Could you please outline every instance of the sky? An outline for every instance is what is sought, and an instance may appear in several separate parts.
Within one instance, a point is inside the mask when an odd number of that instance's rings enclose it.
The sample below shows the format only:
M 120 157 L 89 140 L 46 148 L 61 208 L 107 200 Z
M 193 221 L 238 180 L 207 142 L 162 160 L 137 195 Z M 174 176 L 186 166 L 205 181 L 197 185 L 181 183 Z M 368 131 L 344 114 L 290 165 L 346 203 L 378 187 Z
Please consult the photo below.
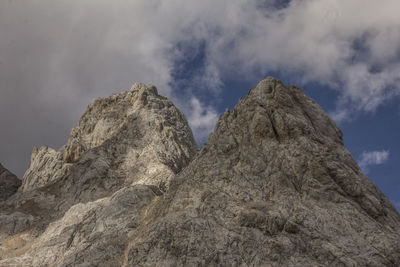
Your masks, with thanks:
M 69 133 L 91 99 L 128 90 L 135 81 L 156 84 L 160 93 L 170 98 L 185 113 L 199 144 L 204 142 L 214 127 L 219 115 L 227 108 L 232 109 L 240 97 L 244 97 L 249 89 L 265 76 L 275 76 L 287 84 L 297 84 L 329 113 L 342 129 L 346 146 L 365 172 L 400 210 L 400 180 L 399 176 L 400 144 L 400 21 L 398 17 L 399 0 L 371 1 L 355 0 L 173 0 L 1 0 L 0 8 L 0 162 L 21 178 L 29 165 L 30 154 L 34 146 L 47 145 L 57 149 L 66 143 Z

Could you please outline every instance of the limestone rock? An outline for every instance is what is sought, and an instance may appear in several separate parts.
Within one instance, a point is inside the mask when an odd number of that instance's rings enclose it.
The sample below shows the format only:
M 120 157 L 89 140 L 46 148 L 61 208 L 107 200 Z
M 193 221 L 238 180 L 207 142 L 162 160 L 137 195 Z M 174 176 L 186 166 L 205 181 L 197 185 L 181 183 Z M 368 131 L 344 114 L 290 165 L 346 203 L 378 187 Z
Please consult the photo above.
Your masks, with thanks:
M 116 176 L 114 183 L 130 183 L 139 182 L 168 186 L 170 178 L 184 166 L 186 166 L 198 149 L 186 120 L 183 115 L 173 104 L 170 100 L 158 94 L 157 89 L 152 85 L 137 83 L 132 86 L 131 91 L 113 95 L 107 98 L 98 98 L 91 102 L 77 124 L 72 130 L 67 144 L 57 151 L 47 147 L 35 148 L 32 154 L 31 165 L 24 176 L 22 191 L 28 191 L 46 185 L 58 180 L 62 177 L 71 174 L 70 171 L 76 171 L 76 165 L 82 173 L 82 164 L 91 165 L 91 169 L 106 172 L 111 172 L 115 170 L 111 175 Z M 85 157 L 81 158 L 85 153 Z
M 26 187 L 10 197 L 3 204 L 0 214 L 0 266 L 292 266 L 400 266 L 400 216 L 388 199 L 362 172 L 343 144 L 341 131 L 317 103 L 305 95 L 298 87 L 285 85 L 278 80 L 268 77 L 250 90 L 232 111 L 226 111 L 220 118 L 213 133 L 197 154 L 192 135 L 182 114 L 165 98 L 158 95 L 155 87 L 137 83 L 130 92 L 93 101 L 72 132 L 67 144 L 57 152 L 45 147 L 35 150 L 31 168 L 26 175 Z
M 149 185 L 134 185 L 125 187 L 115 193 L 110 197 L 99 199 L 93 202 L 84 203 L 80 203 L 70 208 L 61 219 L 49 225 L 46 230 L 35 242 L 24 255 L 6 260 L 0 263 L 9 266 L 53 266 L 57 263 L 58 266 L 119 266 L 123 263 L 124 252 L 127 246 L 128 234 L 138 227 L 142 221 L 144 210 L 157 196 Z
M 15 193 L 17 191 L 21 184 L 21 180 L 20 180 L 13 174 L 8 170 L 0 164 L 0 202 L 5 200 Z
M 94 202 L 99 199 L 109 198 L 117 191 L 136 185 L 144 185 L 154 194 L 162 194 L 168 187 L 173 176 L 189 163 L 197 151 L 197 146 L 185 117 L 167 98 L 160 96 L 154 86 L 139 83 L 134 85 L 130 91 L 95 100 L 90 104 L 71 134 L 68 143 L 58 151 L 45 147 L 34 149 L 30 167 L 25 174 L 22 189 L 2 204 L 0 212 L 0 229 L 8 229 L 0 239 L 0 259 L 26 257 L 14 251 L 26 251 L 32 244 L 36 244 L 51 222 L 62 220 L 68 210 L 72 207 Z M 19 240 L 22 245 L 16 249 L 12 246 L 4 245 L 23 235 L 23 241 Z M 20 225 L 9 229 L 2 224 L 11 223 Z M 26 260 L 24 264 L 31 265 L 37 263 Z M 17 260 L 16 266 L 23 264 Z M 7 261 L 7 265 L 15 265 Z M 130 216 L 125 220 L 131 220 Z
M 159 200 L 146 220 L 150 222 L 132 234 L 123 266 L 336 266 L 400 266 L 400 216 L 390 202 L 362 172 L 353 158 L 343 145 L 341 132 L 335 124 L 323 111 L 317 103 L 308 97 L 297 86 L 287 86 L 274 78 L 266 78 L 250 91 L 245 99 L 241 99 L 234 110 L 225 112 L 220 118 L 214 131 L 191 164 L 175 177 L 168 192 Z
M 22 185 L 19 190 L 22 191 L 27 191 L 42 187 L 54 180 L 68 173 L 69 168 L 71 165 L 64 162 L 62 158 L 62 154 L 51 148 L 46 146 L 43 146 L 38 148 L 34 148 L 31 155 L 31 162 L 29 168 L 24 175 L 23 181 Z

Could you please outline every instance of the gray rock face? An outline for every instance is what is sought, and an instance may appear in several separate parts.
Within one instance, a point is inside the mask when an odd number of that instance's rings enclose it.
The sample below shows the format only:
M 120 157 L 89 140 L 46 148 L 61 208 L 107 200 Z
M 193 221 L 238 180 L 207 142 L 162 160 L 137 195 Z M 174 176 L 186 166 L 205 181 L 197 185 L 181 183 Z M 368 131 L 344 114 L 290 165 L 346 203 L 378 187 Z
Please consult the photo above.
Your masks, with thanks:
M 47 147 L 35 148 L 32 154 L 31 165 L 24 177 L 22 188 L 2 205 L 0 212 L 0 231 L 3 237 L 0 241 L 0 258 L 14 258 L 1 264 L 13 266 L 36 266 L 37 257 L 29 257 L 21 263 L 19 258 L 36 254 L 37 248 L 23 257 L 23 252 L 44 238 L 51 222 L 62 220 L 69 209 L 74 209 L 85 215 L 86 209 L 78 210 L 82 207 L 98 200 L 110 198 L 115 192 L 137 185 L 143 186 L 155 196 L 162 194 L 168 187 L 175 174 L 188 164 L 197 151 L 197 146 L 186 120 L 181 112 L 165 97 L 158 95 L 157 90 L 154 86 L 137 83 L 132 88 L 130 92 L 120 93 L 107 98 L 97 99 L 91 103 L 72 132 L 67 144 L 58 151 Z M 56 264 L 47 258 L 42 261 L 44 266 L 51 266 Z M 110 209 L 122 210 L 121 206 L 116 207 L 114 203 L 104 216 L 111 213 Z M 70 229 L 74 226 L 81 227 L 82 223 L 69 222 Z M 119 233 L 127 230 L 122 227 L 113 229 Z M 17 237 L 19 245 L 17 250 L 10 243 L 14 244 Z M 5 227 L 10 223 L 19 227 Z M 65 245 L 65 239 L 60 239 L 61 244 Z M 28 259 L 35 259 L 34 263 Z
M 25 175 L 24 188 L 6 201 L 0 214 L 0 266 L 400 266 L 400 216 L 390 202 L 362 172 L 343 144 L 341 131 L 316 103 L 295 86 L 287 86 L 272 78 L 266 78 L 250 90 L 246 98 L 240 100 L 234 110 L 225 112 L 220 118 L 214 131 L 198 153 L 190 130 L 182 114 L 166 99 L 158 95 L 154 87 L 136 83 L 132 91 L 92 102 L 78 124 L 73 130 L 66 146 L 57 151 L 45 147 L 35 150 L 31 166 Z
M 50 182 L 68 173 L 69 168 L 71 165 L 64 162 L 62 158 L 62 154 L 51 148 L 46 146 L 43 146 L 38 148 L 34 148 L 31 155 L 31 162 L 29 168 L 24 175 L 22 187 L 19 190 L 23 192 L 36 189 L 44 186 Z
M 81 176 L 83 171 L 87 177 L 88 172 L 82 168 L 82 164 L 97 171 L 110 172 L 107 176 L 115 176 L 113 183 L 147 183 L 168 186 L 170 178 L 184 166 L 188 163 L 197 150 L 197 146 L 195 142 L 191 131 L 182 113 L 166 98 L 159 95 L 155 86 L 135 83 L 130 91 L 113 95 L 107 98 L 98 98 L 91 102 L 77 124 L 72 130 L 67 144 L 57 151 L 47 147 L 35 148 L 32 154 L 30 167 L 25 174 L 21 191 L 29 191 L 49 184 L 69 175 L 76 175 Z M 112 181 L 102 181 L 107 183 Z
M 157 196 L 152 189 L 152 188 L 146 185 L 134 185 L 125 187 L 114 194 L 110 197 L 99 199 L 93 202 L 83 203 L 76 204 L 69 209 L 62 218 L 49 225 L 45 231 L 30 246 L 28 252 L 18 257 L 11 258 L 0 262 L 8 266 L 120 266 L 123 262 L 124 252 L 127 248 L 128 234 L 139 227 L 142 220 L 143 214 L 147 208 Z
M 0 202 L 5 200 L 15 193 L 21 185 L 21 180 L 20 180 L 13 174 L 8 170 L 0 164 Z
M 128 266 L 328 266 L 400 266 L 400 216 L 390 202 L 362 172 L 355 161 L 343 145 L 341 131 L 316 103 L 295 86 L 286 86 L 276 79 L 266 78 L 250 91 L 245 99 L 241 99 L 234 110 L 225 112 L 220 118 L 214 131 L 192 163 L 175 177 L 168 192 L 157 203 L 148 216 L 148 224 L 131 234 L 124 264 Z

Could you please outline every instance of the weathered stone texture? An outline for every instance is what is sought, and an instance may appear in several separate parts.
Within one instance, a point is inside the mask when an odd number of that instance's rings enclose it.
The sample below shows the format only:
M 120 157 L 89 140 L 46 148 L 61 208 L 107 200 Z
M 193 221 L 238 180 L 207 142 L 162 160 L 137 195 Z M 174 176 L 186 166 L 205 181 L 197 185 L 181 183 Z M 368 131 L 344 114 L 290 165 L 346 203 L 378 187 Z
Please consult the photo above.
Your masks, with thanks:
M 82 165 L 100 172 L 111 172 L 110 176 L 116 176 L 113 183 L 147 183 L 167 186 L 171 177 L 190 161 L 191 157 L 196 153 L 197 147 L 190 129 L 182 113 L 167 98 L 160 96 L 154 86 L 140 83 L 135 83 L 130 91 L 113 95 L 107 98 L 98 98 L 91 102 L 77 124 L 72 130 L 67 144 L 58 151 L 45 147 L 35 148 L 32 154 L 31 165 L 25 174 L 21 191 L 32 190 L 49 184 L 73 173 L 77 168 L 87 176 L 87 169 L 83 169 Z M 101 179 L 96 179 L 97 183 Z
M 144 186 L 152 197 L 159 195 L 168 189 L 171 178 L 188 164 L 197 151 L 197 146 L 187 122 L 182 113 L 167 98 L 160 96 L 154 86 L 138 83 L 130 91 L 92 101 L 72 132 L 67 144 L 57 151 L 47 147 L 35 148 L 32 154 L 31 165 L 25 174 L 21 189 L 4 203 L 0 212 L 0 259 L 16 255 L 21 256 L 6 260 L 4 264 L 17 266 L 42 264 L 51 266 L 56 264 L 47 258 L 41 262 L 35 255 L 41 251 L 37 246 L 30 247 L 33 243 L 37 244 L 45 240 L 46 232 L 50 227 L 49 223 L 62 220 L 69 209 L 78 210 L 80 214 L 85 214 L 87 209 L 79 210 L 82 206 L 98 205 L 96 201 L 109 198 L 117 191 L 126 192 L 132 186 Z M 131 221 L 133 215 L 129 212 L 120 212 L 122 203 L 111 204 L 109 209 L 113 209 L 121 215 L 121 220 Z M 25 249 L 21 250 L 4 244 L 13 243 L 15 236 Z M 119 236 L 130 229 L 121 224 L 121 228 L 114 227 L 115 235 Z M 63 248 L 65 240 L 61 238 L 50 242 L 57 243 Z M 71 224 L 70 228 L 81 227 L 82 223 Z M 27 251 L 29 246 L 29 252 L 25 255 L 17 251 Z M 18 227 L 9 227 L 4 224 L 18 225 Z M 106 211 L 105 217 L 113 211 Z
M 158 95 L 155 87 L 137 83 L 130 92 L 93 101 L 72 132 L 67 144 L 57 152 L 46 147 L 35 150 L 30 170 L 25 175 L 24 188 L 4 202 L 0 220 L 0 266 L 400 266 L 400 216 L 388 199 L 362 172 L 343 144 L 341 131 L 317 103 L 308 97 L 296 86 L 285 85 L 278 80 L 268 77 L 250 90 L 234 109 L 221 115 L 215 129 L 198 153 L 192 134 L 182 114 L 165 98 Z
M 245 99 L 241 99 L 234 110 L 225 112 L 220 118 L 214 131 L 192 163 L 174 178 L 169 190 L 155 206 L 148 219 L 150 223 L 132 234 L 125 264 L 129 266 L 344 266 L 398 266 L 400 262 L 400 216 L 390 202 L 362 172 L 355 161 L 343 145 L 341 132 L 335 124 L 316 103 L 295 86 L 286 86 L 276 79 L 266 78 L 250 91 Z

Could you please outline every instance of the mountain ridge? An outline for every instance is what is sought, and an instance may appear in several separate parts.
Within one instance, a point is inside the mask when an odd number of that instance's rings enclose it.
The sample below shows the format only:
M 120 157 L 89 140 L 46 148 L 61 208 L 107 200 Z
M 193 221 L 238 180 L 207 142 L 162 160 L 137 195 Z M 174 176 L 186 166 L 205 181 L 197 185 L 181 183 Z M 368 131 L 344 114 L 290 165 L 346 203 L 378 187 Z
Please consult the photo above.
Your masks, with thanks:
M 344 145 L 340 129 L 315 101 L 305 95 L 299 87 L 285 84 L 272 77 L 267 77 L 250 89 L 246 97 L 240 100 L 233 110 L 228 110 L 220 116 L 214 130 L 198 152 L 193 136 L 185 118 L 168 99 L 158 95 L 156 87 L 138 83 L 128 92 L 93 101 L 72 131 L 67 145 L 57 152 L 46 148 L 34 150 L 34 160 L 24 177 L 23 187 L 4 202 L 0 216 L 0 266 L 269 266 L 397 266 L 400 262 L 400 215 L 386 197 L 363 173 Z

